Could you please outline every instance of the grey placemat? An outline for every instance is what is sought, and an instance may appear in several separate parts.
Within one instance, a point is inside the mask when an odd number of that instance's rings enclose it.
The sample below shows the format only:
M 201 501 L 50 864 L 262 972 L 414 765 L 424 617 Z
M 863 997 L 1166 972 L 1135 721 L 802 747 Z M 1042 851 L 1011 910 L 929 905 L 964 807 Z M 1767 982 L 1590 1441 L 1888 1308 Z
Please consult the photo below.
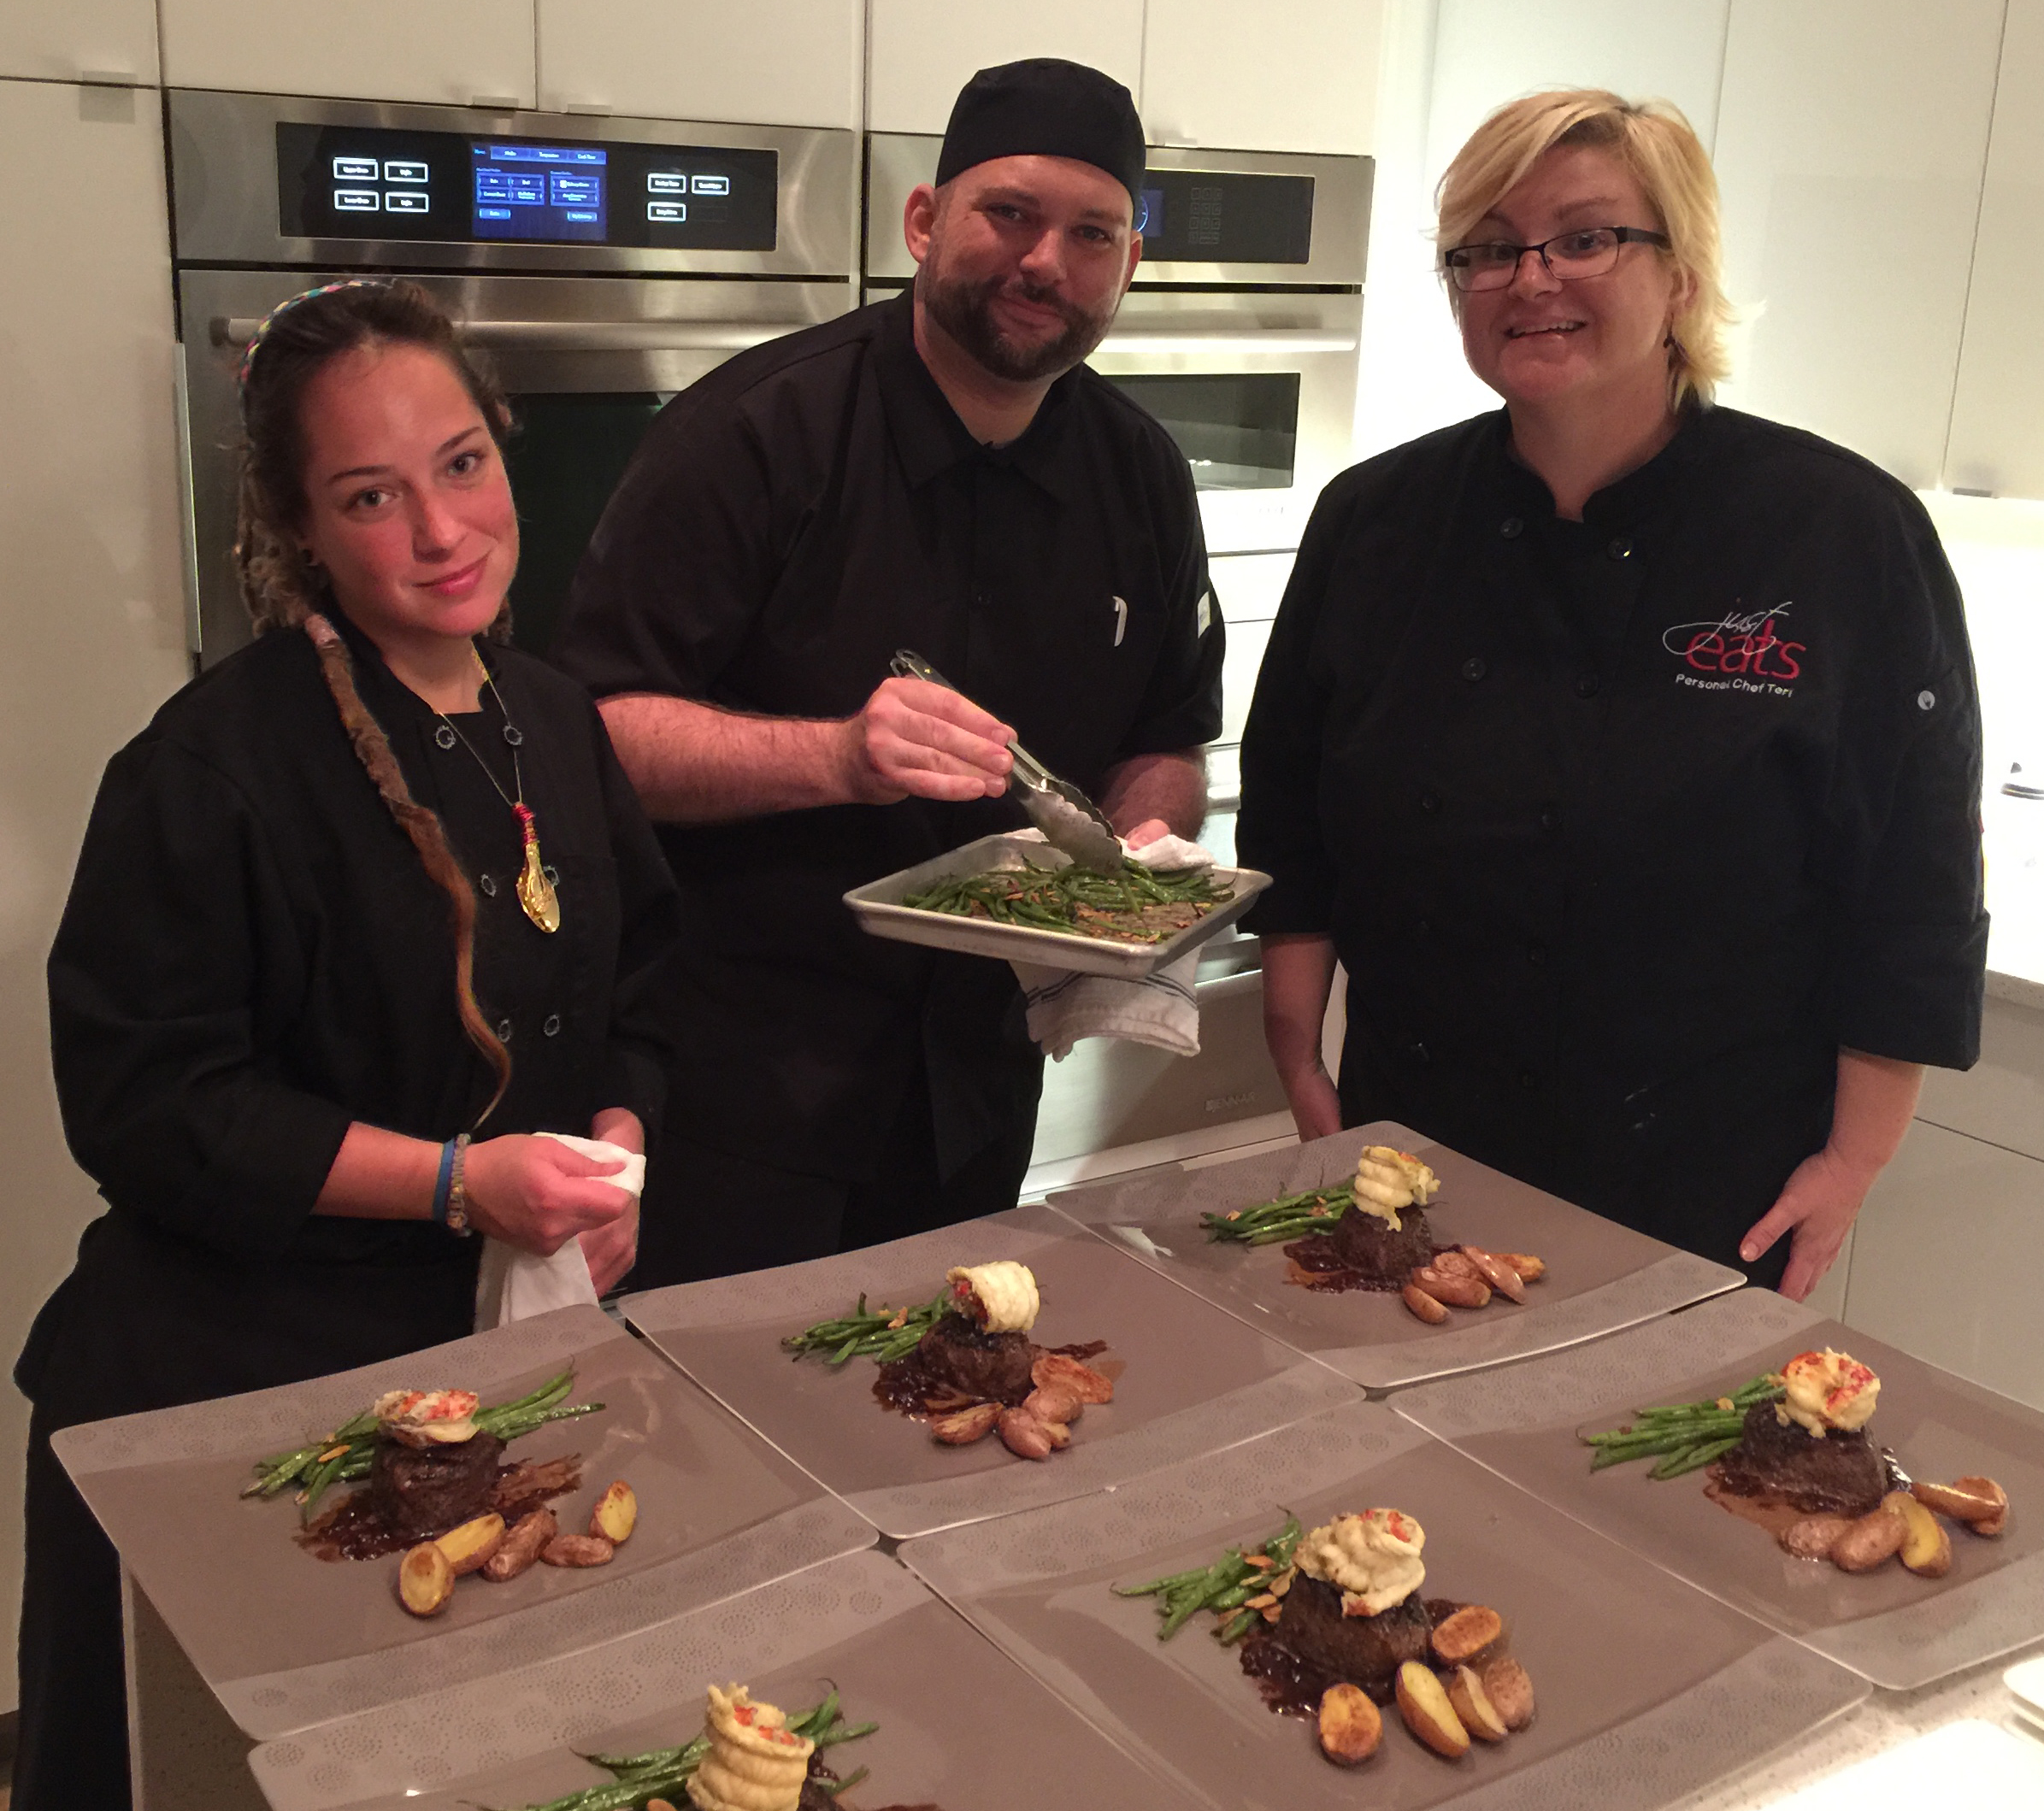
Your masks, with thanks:
M 1382 1391 L 1517 1361 L 1600 1337 L 1743 1285 L 1741 1274 L 1582 1210 L 1440 1145 L 1397 1122 L 1381 1121 L 1297 1146 L 1222 1163 L 1192 1162 L 1118 1181 L 1054 1192 L 1049 1204 L 1192 1292 L 1368 1388 Z M 1290 1267 L 1280 1245 L 1252 1249 L 1212 1242 L 1199 1223 L 1202 1213 L 1228 1211 L 1348 1179 L 1364 1144 L 1387 1144 L 1423 1156 L 1443 1180 L 1428 1217 L 1436 1239 L 1536 1254 L 1548 1268 L 1522 1308 L 1499 1298 L 1481 1311 L 1452 1311 L 1447 1324 L 1430 1327 L 1412 1316 L 1395 1293 L 1313 1291 L 1287 1279 Z
M 428 1692 L 373 1717 L 349 1719 L 259 1747 L 250 1763 L 274 1811 L 440 1811 L 539 1803 L 604 1779 L 579 1753 L 639 1751 L 687 1739 L 701 1729 L 705 1686 L 740 1683 L 793 1714 L 836 1687 L 849 1720 L 878 1720 L 880 1730 L 829 1757 L 843 1771 L 866 1765 L 872 1778 L 851 1791 L 846 1806 L 929 1802 L 958 1811 L 1039 1811 L 1048 1804 L 1168 1811 L 1172 1794 L 1032 1681 L 891 1558 L 870 1552 L 837 1560 L 569 1659 L 520 1669 L 480 1685 Z
M 1864 1683 L 1537 1502 L 1375 1403 L 1334 1409 L 1203 1461 L 1166 1467 L 1102 1499 L 1055 1506 L 904 1543 L 900 1557 L 1088 1720 L 1156 1754 L 1187 1802 L 1219 1808 L 1472 1805 L 1646 1811 L 1813 1730 L 1868 1696 Z M 1195 1624 L 1161 1643 L 1149 1600 L 1116 1597 L 1108 1587 L 1181 1570 L 1274 1530 L 1288 1508 L 1309 1523 L 1375 1504 L 1402 1508 L 1426 1527 L 1427 1592 L 1488 1603 L 1505 1618 L 1512 1649 L 1534 1679 L 1540 1711 L 1529 1730 L 1451 1766 L 1419 1747 L 1390 1712 L 1381 1751 L 1356 1773 L 1334 1769 L 1319 1758 L 1308 1725 L 1270 1714 L 1235 1659 Z
M 1431 1385 L 1394 1398 L 1395 1409 L 1533 1494 L 1696 1585 L 1886 1688 L 1909 1689 L 2044 1638 L 2044 1416 L 1770 1292 L 1748 1290 L 1582 1349 L 1495 1375 Z M 1829 1346 L 1849 1351 L 1878 1373 L 1882 1389 L 1870 1432 L 1915 1476 L 1937 1481 L 1970 1473 L 1992 1475 L 2008 1490 L 2014 1507 L 2003 1538 L 1982 1541 L 1953 1526 L 1953 1568 L 1943 1579 L 1922 1579 L 1894 1564 L 1860 1576 L 1789 1557 L 1760 1529 L 1720 1509 L 1705 1496 L 1700 1474 L 1654 1484 L 1641 1463 L 1593 1473 L 1579 1432 L 1620 1426 L 1635 1407 L 1717 1395 L 1781 1365 L 1800 1350 Z
M 134 1576 L 198 1672 L 241 1728 L 259 1739 L 601 1642 L 872 1543 L 869 1526 L 597 1309 L 569 1308 L 374 1367 L 275 1391 L 63 1431 L 54 1445 Z M 325 1564 L 297 1547 L 297 1513 L 287 1493 L 266 1502 L 240 1499 L 254 1460 L 337 1426 L 391 1387 L 467 1387 L 495 1402 L 518 1397 L 570 1362 L 577 1372 L 576 1400 L 604 1402 L 604 1413 L 542 1429 L 512 1448 L 517 1456 L 583 1455 L 584 1487 L 557 1505 L 566 1527 L 580 1526 L 597 1493 L 614 1478 L 629 1481 L 640 1500 L 639 1526 L 608 1567 L 580 1571 L 538 1567 L 503 1585 L 465 1579 L 444 1613 L 426 1621 L 405 1614 L 393 1596 L 398 1558 Z
M 1359 1395 L 1356 1385 L 1186 1293 L 1048 1208 L 1031 1207 L 828 1259 L 627 1297 L 623 1308 L 634 1326 L 706 1390 L 890 1536 L 903 1538 L 1109 1488 L 1163 1464 L 1224 1447 Z M 1033 1336 L 1046 1345 L 1105 1338 L 1110 1349 L 1095 1361 L 1116 1379 L 1114 1402 L 1086 1408 L 1068 1448 L 1040 1463 L 1016 1459 L 993 1437 L 966 1449 L 938 1445 L 922 1423 L 884 1410 L 871 1395 L 877 1367 L 863 1358 L 834 1368 L 816 1356 L 794 1361 L 780 1347 L 781 1338 L 866 1297 L 871 1305 L 923 1302 L 941 1287 L 948 1267 L 1004 1258 L 1027 1262 L 1036 1272 L 1044 1306 Z

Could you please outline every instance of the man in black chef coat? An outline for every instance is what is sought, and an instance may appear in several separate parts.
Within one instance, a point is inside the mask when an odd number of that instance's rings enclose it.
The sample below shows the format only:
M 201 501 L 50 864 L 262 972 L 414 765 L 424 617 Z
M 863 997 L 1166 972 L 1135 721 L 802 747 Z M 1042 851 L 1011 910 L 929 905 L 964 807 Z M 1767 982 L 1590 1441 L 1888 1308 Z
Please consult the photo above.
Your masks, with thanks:
M 1131 220 L 1146 163 L 1141 126 L 1128 91 L 1093 69 L 1040 58 L 979 73 L 958 97 L 936 176 L 910 197 L 904 226 L 920 273 L 910 293 L 739 356 L 667 405 L 619 485 L 579 571 L 555 657 L 591 687 L 684 890 L 689 940 L 673 969 L 670 1006 L 682 1051 L 645 1208 L 637 1282 L 647 1286 L 821 1255 L 1011 1206 L 1028 1161 L 1042 1069 L 1008 965 L 868 938 L 840 902 L 845 891 L 1022 820 L 1004 793 L 1013 738 L 1090 792 L 1131 842 L 1197 831 L 1205 808 L 1200 746 L 1219 731 L 1222 638 L 1188 467 L 1162 427 L 1081 362 L 1104 336 L 1140 255 Z M 894 650 L 918 651 L 977 703 L 887 673 Z

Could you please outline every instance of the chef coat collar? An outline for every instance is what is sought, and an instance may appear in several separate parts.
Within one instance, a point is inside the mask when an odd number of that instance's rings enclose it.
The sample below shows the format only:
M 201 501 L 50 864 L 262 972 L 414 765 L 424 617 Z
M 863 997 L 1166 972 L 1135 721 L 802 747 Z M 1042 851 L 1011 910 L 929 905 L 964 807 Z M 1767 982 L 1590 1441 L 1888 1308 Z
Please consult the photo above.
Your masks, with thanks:
M 1081 379 L 1077 370 L 1064 373 L 1052 384 L 1028 429 L 1006 447 L 991 448 L 975 441 L 924 363 L 913 342 L 913 291 L 883 305 L 888 313 L 875 349 L 881 397 L 894 446 L 911 488 L 919 488 L 952 467 L 975 457 L 996 467 L 1011 467 L 1060 501 L 1071 501 L 1073 476 L 1065 445 L 1063 419 L 1070 391 Z
M 373 685 L 393 689 L 406 701 L 431 717 L 438 714 L 390 669 L 376 644 L 351 618 L 336 599 L 330 598 L 323 612 L 347 644 L 359 675 L 365 667 L 370 671 Z M 477 636 L 472 642 L 492 679 L 501 678 L 496 649 L 486 636 Z
M 1582 526 L 1591 529 L 1607 529 L 1635 523 L 1665 501 L 1682 481 L 1702 447 L 1702 426 L 1709 406 L 1691 401 L 1682 407 L 1676 432 L 1666 445 L 1645 464 L 1593 494 L 1583 506 Z M 1511 452 L 1509 412 L 1500 409 L 1494 416 L 1494 456 L 1510 498 L 1528 513 L 1558 520 L 1552 493 L 1543 479 Z

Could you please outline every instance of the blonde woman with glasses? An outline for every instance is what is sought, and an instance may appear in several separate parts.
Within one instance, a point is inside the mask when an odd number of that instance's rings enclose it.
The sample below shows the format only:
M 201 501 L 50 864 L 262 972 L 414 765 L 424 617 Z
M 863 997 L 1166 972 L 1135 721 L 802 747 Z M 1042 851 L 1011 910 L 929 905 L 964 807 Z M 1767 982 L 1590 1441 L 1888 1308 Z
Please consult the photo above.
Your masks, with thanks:
M 1252 924 L 1264 938 L 1267 1036 L 1303 1137 L 1388 1118 L 1610 1217 L 1805 1297 L 1833 1261 L 1869 1188 L 1906 1131 L 1925 1063 L 1964 1068 L 1976 1058 L 1987 930 L 1980 887 L 1978 710 L 1960 600 L 1929 520 L 1910 491 L 1868 462 L 1815 436 L 1712 404 L 1726 367 L 1716 184 L 1699 141 L 1674 108 L 1581 89 L 1533 95 L 1493 114 L 1449 166 L 1439 194 L 1438 263 L 1470 365 L 1505 407 L 1375 458 L 1336 479 L 1320 500 L 1273 632 L 1244 739 L 1240 854 L 1275 877 Z M 1337 959 L 1347 971 L 1347 1027 L 1337 1079 L 1320 1066 L 1320 1026 Z

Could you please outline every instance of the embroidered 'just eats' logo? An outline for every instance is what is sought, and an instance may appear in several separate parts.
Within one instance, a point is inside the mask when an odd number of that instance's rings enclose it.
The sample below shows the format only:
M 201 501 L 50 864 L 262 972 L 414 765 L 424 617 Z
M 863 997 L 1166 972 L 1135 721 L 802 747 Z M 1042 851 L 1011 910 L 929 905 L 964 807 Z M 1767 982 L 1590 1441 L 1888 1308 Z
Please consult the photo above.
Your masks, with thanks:
M 1803 671 L 1806 644 L 1784 638 L 1780 630 L 1793 605 L 1786 601 L 1771 608 L 1742 614 L 1735 610 L 1720 619 L 1677 625 L 1664 632 L 1664 647 L 1683 662 L 1674 676 L 1677 684 L 1707 691 L 1731 691 L 1789 697 Z

